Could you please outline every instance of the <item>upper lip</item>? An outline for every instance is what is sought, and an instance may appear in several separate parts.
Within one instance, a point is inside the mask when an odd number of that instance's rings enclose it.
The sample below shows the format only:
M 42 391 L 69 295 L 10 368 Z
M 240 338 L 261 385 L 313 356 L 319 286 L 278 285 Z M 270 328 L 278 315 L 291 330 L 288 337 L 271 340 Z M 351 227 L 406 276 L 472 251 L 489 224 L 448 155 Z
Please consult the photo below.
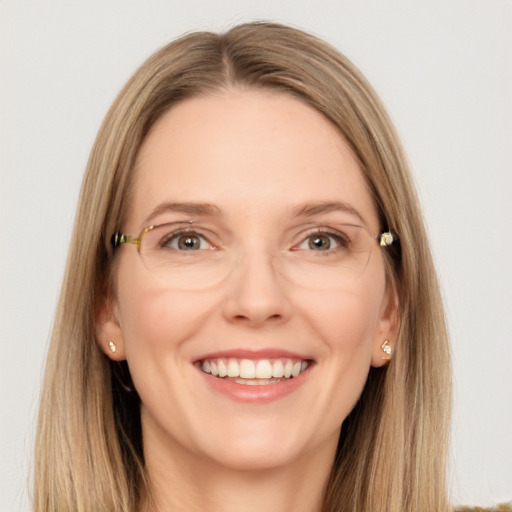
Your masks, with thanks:
M 275 348 L 268 348 L 266 349 L 251 350 L 249 349 L 234 349 L 211 352 L 205 354 L 198 357 L 194 358 L 194 363 L 205 360 L 225 358 L 258 360 L 269 359 L 285 358 L 305 360 L 314 360 L 310 355 L 302 354 L 292 351 Z

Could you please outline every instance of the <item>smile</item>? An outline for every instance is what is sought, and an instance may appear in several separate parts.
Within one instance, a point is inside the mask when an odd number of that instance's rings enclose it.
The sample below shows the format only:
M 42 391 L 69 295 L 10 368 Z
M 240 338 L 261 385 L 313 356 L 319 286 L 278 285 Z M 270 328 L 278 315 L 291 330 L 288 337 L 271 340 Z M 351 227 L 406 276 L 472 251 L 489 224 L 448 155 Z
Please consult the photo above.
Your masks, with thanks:
M 289 379 L 297 377 L 308 368 L 310 364 L 309 360 L 286 358 L 264 359 L 255 360 L 249 359 L 223 358 L 213 358 L 204 360 L 199 362 L 199 368 L 205 373 L 221 379 L 229 380 L 238 384 L 253 385 L 263 385 L 274 384 Z

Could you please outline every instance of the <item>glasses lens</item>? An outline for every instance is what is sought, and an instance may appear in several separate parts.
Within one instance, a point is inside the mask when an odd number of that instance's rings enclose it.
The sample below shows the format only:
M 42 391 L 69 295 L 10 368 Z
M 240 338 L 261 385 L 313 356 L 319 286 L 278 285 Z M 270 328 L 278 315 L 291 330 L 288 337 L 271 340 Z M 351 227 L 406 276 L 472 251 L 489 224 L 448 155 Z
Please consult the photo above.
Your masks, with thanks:
M 228 275 L 232 266 L 232 256 L 229 251 L 219 250 L 211 245 L 206 237 L 189 226 L 177 225 L 173 223 L 155 226 L 145 232 L 141 238 L 140 253 L 141 257 L 149 272 L 164 285 L 174 289 L 185 290 L 202 289 L 216 285 Z
M 372 239 L 369 233 L 361 226 L 347 224 L 338 226 L 336 232 L 329 232 L 315 233 L 304 241 L 297 251 L 289 251 L 284 259 L 283 271 L 288 280 L 305 288 L 325 290 L 330 289 L 342 289 L 362 274 L 369 261 L 372 245 Z
M 372 238 L 366 230 L 360 226 L 346 224 L 337 227 L 336 231 L 316 231 L 310 234 L 299 244 L 281 251 L 277 250 L 269 255 L 270 265 L 260 271 L 266 271 L 270 268 L 277 278 L 306 288 L 317 289 L 342 289 L 347 283 L 361 275 L 369 261 L 372 245 Z M 236 266 L 244 264 L 236 249 L 228 247 L 213 247 L 206 237 L 191 227 L 177 229 L 175 224 L 164 224 L 150 229 L 143 235 L 140 248 L 140 255 L 149 272 L 164 285 L 179 290 L 203 289 L 217 285 L 227 278 Z

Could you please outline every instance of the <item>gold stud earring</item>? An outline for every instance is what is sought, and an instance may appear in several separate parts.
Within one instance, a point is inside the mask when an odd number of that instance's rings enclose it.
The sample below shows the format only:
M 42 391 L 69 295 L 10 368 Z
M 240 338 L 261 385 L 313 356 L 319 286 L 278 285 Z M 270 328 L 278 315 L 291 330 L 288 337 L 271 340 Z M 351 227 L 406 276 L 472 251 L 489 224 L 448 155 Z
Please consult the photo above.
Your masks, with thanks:
M 381 347 L 383 351 L 387 356 L 388 357 L 383 357 L 383 359 L 390 359 L 391 353 L 392 353 L 392 349 L 390 345 L 389 344 L 389 339 L 386 339 L 382 345 Z
M 112 353 L 115 353 L 117 348 L 116 344 L 113 341 L 109 341 L 109 348 Z

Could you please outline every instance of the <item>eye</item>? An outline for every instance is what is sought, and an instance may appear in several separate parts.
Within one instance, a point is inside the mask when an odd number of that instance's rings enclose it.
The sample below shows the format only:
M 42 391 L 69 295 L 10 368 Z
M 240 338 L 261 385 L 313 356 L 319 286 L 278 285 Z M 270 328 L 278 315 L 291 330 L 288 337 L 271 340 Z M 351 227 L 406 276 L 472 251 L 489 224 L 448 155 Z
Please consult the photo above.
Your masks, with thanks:
M 207 249 L 211 249 L 212 245 L 200 234 L 193 232 L 183 232 L 172 234 L 162 241 L 161 246 L 181 251 L 194 251 Z
M 298 250 L 327 251 L 348 245 L 348 240 L 340 234 L 336 234 L 327 232 L 315 232 L 304 239 L 296 248 Z
M 307 238 L 308 249 L 323 251 L 331 248 L 331 237 L 323 234 L 312 236 Z

